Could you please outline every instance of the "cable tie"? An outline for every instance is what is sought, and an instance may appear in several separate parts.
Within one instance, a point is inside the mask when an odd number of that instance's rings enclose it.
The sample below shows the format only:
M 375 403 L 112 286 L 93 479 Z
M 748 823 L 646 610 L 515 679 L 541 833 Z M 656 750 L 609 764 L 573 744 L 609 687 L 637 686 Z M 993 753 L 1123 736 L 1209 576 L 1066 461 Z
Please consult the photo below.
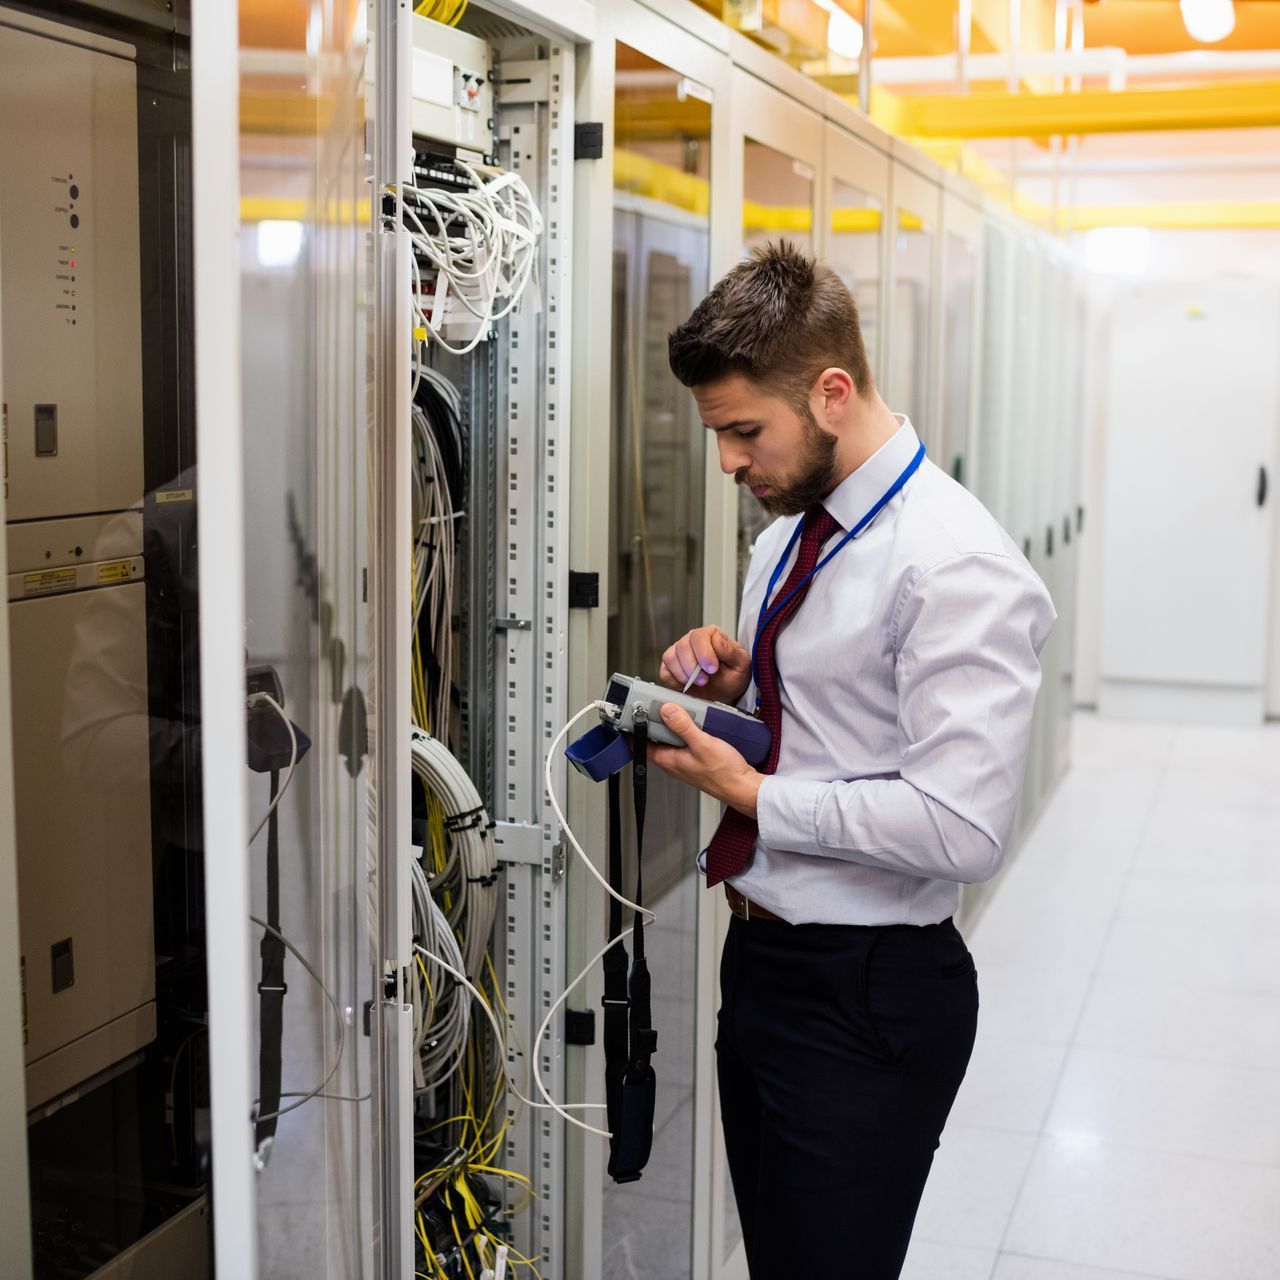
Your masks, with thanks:
M 452 833 L 458 833 L 482 826 L 486 814 L 482 806 L 444 818 L 445 828 Z

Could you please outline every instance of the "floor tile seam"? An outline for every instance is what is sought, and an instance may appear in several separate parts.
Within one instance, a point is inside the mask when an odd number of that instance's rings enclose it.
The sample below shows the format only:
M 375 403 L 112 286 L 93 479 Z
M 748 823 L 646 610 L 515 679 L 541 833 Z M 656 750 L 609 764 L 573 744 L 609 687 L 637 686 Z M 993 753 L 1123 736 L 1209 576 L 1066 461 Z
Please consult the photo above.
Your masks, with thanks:
M 1126 1056 L 1143 1057 L 1154 1063 L 1230 1068 L 1267 1074 L 1280 1074 L 1280 1056 L 1273 1066 L 1259 1066 L 1203 1057 L 1192 1057 L 1174 1054 L 1155 1054 L 1114 1048 L 1086 1040 L 1078 1040 L 1070 1047 L 1098 1051 L 1104 1051 Z
M 1069 1045 L 1068 1058 L 1072 1049 L 1078 1049 L 1092 1053 L 1104 1053 L 1112 1056 L 1139 1059 L 1154 1064 L 1168 1065 L 1173 1064 L 1211 1067 L 1280 1077 L 1280 1061 L 1273 1067 L 1231 1063 L 1200 1058 L 1187 1058 L 1179 1055 L 1146 1053 L 1142 1051 L 1117 1049 L 1081 1041 L 1078 1037 Z
M 672 1121 L 678 1116 L 685 1105 L 694 1103 L 694 1091 L 691 1086 L 682 1096 L 680 1101 L 676 1103 L 671 1112 L 657 1127 L 653 1129 L 652 1136 L 654 1143 Z
M 1166 1147 L 1156 1147 L 1143 1143 L 1108 1137 L 1097 1139 L 1096 1145 L 1098 1149 L 1110 1149 L 1149 1156 L 1176 1157 L 1199 1163 L 1268 1171 L 1280 1173 L 1280 1157 L 1275 1161 L 1246 1160 L 1235 1157 L 1220 1155 L 1211 1155 Z M 1068 1134 L 1046 1131 L 1042 1132 L 1036 1145 L 1037 1152 L 1045 1141 L 1062 1141 L 1068 1139 Z
M 1176 729 L 1164 744 L 1158 784 L 1148 804 L 1145 816 L 1135 835 L 1130 856 L 1124 869 L 1121 890 L 1091 967 L 1083 997 L 1074 1019 L 1067 1043 L 1067 1048 L 1050 1089 L 1041 1119 L 1041 1130 L 1032 1148 L 1006 1219 L 998 1250 L 1003 1251 L 1018 1209 L 1025 1194 L 1031 1170 L 1045 1139 L 1044 1127 L 1060 1092 L 1067 1064 L 1099 973 L 1102 960 L 1114 930 L 1117 916 L 1133 873 L 1133 863 L 1151 824 L 1177 736 Z
M 1011 1250 L 1001 1250 L 997 1256 L 997 1266 L 1000 1258 L 1005 1257 L 1058 1264 L 1096 1271 L 1103 1275 L 1116 1275 L 1137 1280 L 1179 1280 L 1179 1278 L 1156 1273 L 1115 1268 L 1089 1263 L 1080 1263 L 1073 1260 Z
M 1208 984 L 1171 978 L 1160 979 L 1161 984 L 1177 987 L 1182 990 L 1215 995 L 1234 995 L 1271 998 L 1280 997 L 1280 987 L 1268 989 L 1251 986 L 1242 986 L 1219 984 Z M 1114 970 L 1106 970 L 1099 975 L 1107 979 L 1119 979 L 1127 981 L 1137 981 L 1142 980 Z
M 1232 812 L 1251 814 L 1273 814 L 1280 813 L 1280 804 L 1269 802 L 1260 803 L 1256 802 L 1243 802 L 1236 798 L 1229 801 Z M 1169 779 L 1163 784 L 1157 797 L 1157 804 L 1165 799 L 1165 786 L 1175 784 L 1176 779 Z M 1207 809 L 1214 807 L 1211 803 L 1206 803 L 1203 807 Z M 1205 776 L 1188 769 L 1189 774 L 1195 773 L 1199 777 Z M 1218 801 L 1219 806 L 1224 802 Z
M 643 1200 L 654 1201 L 673 1206 L 692 1208 L 693 1201 L 689 1196 L 679 1197 L 660 1194 L 648 1191 L 637 1191 L 627 1193 L 627 1198 L 634 1200 Z

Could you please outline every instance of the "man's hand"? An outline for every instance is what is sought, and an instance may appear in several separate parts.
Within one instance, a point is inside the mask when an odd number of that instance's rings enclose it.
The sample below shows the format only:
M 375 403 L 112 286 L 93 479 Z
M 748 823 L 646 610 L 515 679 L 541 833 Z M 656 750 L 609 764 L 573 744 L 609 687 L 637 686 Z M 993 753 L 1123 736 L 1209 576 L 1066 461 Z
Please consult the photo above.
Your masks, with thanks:
M 665 704 L 662 708 L 663 723 L 686 742 L 685 748 L 650 744 L 649 761 L 678 780 L 694 787 L 750 817 L 756 817 L 758 792 L 764 776 L 751 767 L 740 753 L 726 742 L 702 731 L 684 709 L 675 704 Z
M 707 699 L 733 704 L 744 694 L 750 682 L 750 653 L 717 626 L 705 626 L 689 632 L 663 653 L 659 682 L 670 688 L 681 690 L 697 668 L 699 673 L 690 692 Z

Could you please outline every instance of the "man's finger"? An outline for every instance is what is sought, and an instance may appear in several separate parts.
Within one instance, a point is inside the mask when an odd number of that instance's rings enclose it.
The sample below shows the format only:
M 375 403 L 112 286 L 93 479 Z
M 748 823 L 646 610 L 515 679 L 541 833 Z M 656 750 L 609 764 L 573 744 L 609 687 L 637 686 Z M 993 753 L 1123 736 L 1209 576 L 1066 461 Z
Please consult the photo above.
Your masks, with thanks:
M 702 636 L 695 632 L 691 638 L 693 648 L 701 670 L 709 674 L 714 674 L 718 669 L 719 664 L 715 646 L 715 635 L 714 631 L 710 636 Z M 705 679 L 698 682 L 705 683 Z
M 676 704 L 669 703 L 660 708 L 664 724 L 685 741 L 687 746 L 702 733 L 688 712 Z
M 685 637 L 674 646 L 674 657 L 677 665 L 672 669 L 672 674 L 677 677 L 682 686 L 698 665 L 696 656 L 688 638 Z
M 717 653 L 722 660 L 731 663 L 742 657 L 745 652 L 735 639 L 724 631 L 717 628 L 713 636 L 713 642 Z

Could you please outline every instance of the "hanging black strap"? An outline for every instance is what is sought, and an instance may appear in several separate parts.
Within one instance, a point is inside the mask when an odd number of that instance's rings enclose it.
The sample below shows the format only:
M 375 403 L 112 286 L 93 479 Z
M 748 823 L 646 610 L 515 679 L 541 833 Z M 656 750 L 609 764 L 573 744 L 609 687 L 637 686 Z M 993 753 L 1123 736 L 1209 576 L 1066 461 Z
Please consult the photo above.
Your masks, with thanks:
M 275 1136 L 280 1100 L 282 1065 L 282 1023 L 283 1001 L 287 988 L 284 979 L 285 946 L 280 936 L 280 886 L 278 828 L 276 804 L 280 772 L 273 767 L 270 774 L 270 799 L 272 807 L 268 821 L 268 836 L 266 878 L 267 890 L 267 922 L 272 928 L 264 932 L 260 943 L 261 977 L 258 987 L 260 998 L 259 1100 L 258 1115 L 262 1118 L 255 1124 L 255 1142 L 258 1147 Z
M 608 1127 L 611 1133 L 619 1132 L 621 1124 L 621 1090 L 628 1059 L 628 1019 L 629 1001 L 627 985 L 628 958 L 625 945 L 617 940 L 605 953 L 603 960 L 604 974 L 603 1006 L 604 1010 L 603 1044 L 605 1057 L 605 1081 Z M 608 778 L 609 798 L 609 884 L 616 893 L 622 893 L 622 843 L 620 774 L 616 773 Z M 617 898 L 609 896 L 609 941 L 620 939 L 622 934 L 622 908 Z
M 657 1035 L 652 1026 L 650 977 L 645 956 L 643 913 L 637 910 L 633 920 L 633 943 L 634 957 L 628 985 L 627 1040 L 623 1049 L 625 1064 L 609 1112 L 611 1138 L 608 1171 L 617 1183 L 637 1181 L 649 1157 L 652 1141 L 657 1081 L 649 1060 L 656 1049 Z M 636 827 L 637 877 L 635 903 L 643 907 L 643 843 L 647 797 L 647 721 L 639 715 L 634 723 L 633 793 Z M 616 829 L 620 849 L 620 793 L 612 788 L 618 777 L 610 778 L 611 846 Z M 610 1081 L 609 1030 L 607 1026 L 610 1008 L 606 1005 L 606 1091 Z M 620 928 L 620 903 L 611 901 L 611 929 L 616 916 Z M 621 880 L 620 853 L 617 868 L 617 883 Z M 620 943 L 606 954 L 622 952 Z M 611 847 L 611 881 L 615 863 Z M 625 953 L 620 960 L 625 967 Z

